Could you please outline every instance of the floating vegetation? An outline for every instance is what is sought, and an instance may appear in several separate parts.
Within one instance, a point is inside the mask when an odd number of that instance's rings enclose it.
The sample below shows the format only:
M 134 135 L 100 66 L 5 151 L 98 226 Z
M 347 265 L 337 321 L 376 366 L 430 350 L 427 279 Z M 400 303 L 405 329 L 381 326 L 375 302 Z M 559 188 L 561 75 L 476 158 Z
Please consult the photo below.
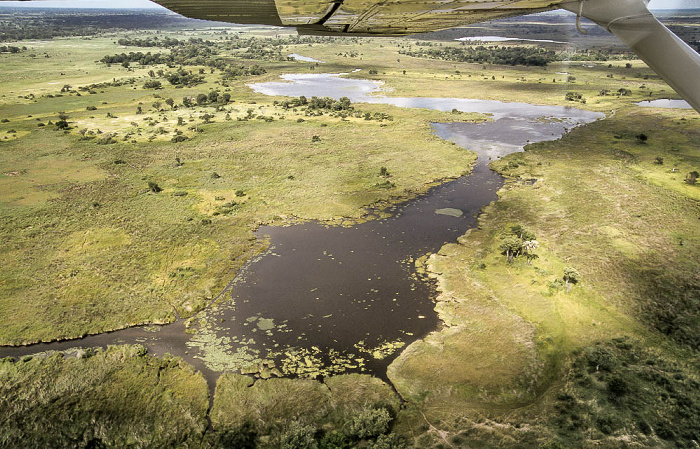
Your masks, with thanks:
M 359 351 L 370 355 L 377 360 L 381 360 L 392 355 L 397 351 L 402 348 L 407 344 L 398 338 L 397 340 L 390 342 L 386 341 L 377 346 L 373 348 L 366 348 L 364 341 L 361 341 L 356 344 L 355 347 Z
M 266 330 L 266 331 L 274 329 L 276 327 L 272 318 L 260 318 L 257 322 L 257 327 L 262 330 Z
M 314 378 L 342 373 L 348 370 L 357 370 L 364 371 L 365 361 L 363 357 L 357 357 L 353 354 L 342 354 L 335 350 L 331 349 L 326 352 L 315 346 L 310 349 L 304 348 L 293 348 L 284 352 L 282 362 L 282 373 L 285 375 L 290 375 L 308 378 Z
M 463 216 L 464 214 L 462 210 L 454 208 L 440 208 L 442 209 L 437 209 L 435 210 L 435 214 L 447 216 L 450 216 L 458 218 Z
M 262 361 L 259 350 L 249 347 L 255 344 L 254 340 L 250 339 L 245 344 L 241 344 L 233 350 L 232 339 L 226 336 L 220 337 L 213 332 L 198 332 L 187 344 L 188 347 L 198 349 L 200 354 L 193 356 L 202 360 L 211 369 L 218 372 L 227 371 L 232 372 L 239 371 L 242 373 L 254 373 L 259 371 L 259 367 Z

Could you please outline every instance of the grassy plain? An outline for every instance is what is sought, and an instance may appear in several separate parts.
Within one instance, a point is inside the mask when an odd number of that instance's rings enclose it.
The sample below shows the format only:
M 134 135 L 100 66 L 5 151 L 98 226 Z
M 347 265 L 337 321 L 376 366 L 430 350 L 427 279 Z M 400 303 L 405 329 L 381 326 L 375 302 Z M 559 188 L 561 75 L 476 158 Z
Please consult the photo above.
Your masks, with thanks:
M 204 377 L 181 360 L 174 358 L 158 359 L 147 355 L 145 348 L 138 346 L 122 346 L 93 351 L 82 351 L 69 355 L 57 353 L 14 361 L 0 360 L 0 446 L 7 448 L 20 447 L 185 447 L 199 444 L 207 428 L 208 393 Z
M 251 233 L 258 224 L 314 219 L 335 223 L 341 218 L 361 220 L 366 206 L 422 192 L 430 183 L 466 172 L 474 156 L 431 135 L 428 122 L 454 120 L 454 114 L 355 104 L 357 110 L 388 113 L 394 120 L 370 121 L 327 114 L 315 118 L 274 104 L 275 99 L 255 94 L 244 85 L 292 72 L 346 72 L 361 67 L 353 76 L 381 79 L 396 96 L 466 97 L 576 106 L 610 113 L 607 119 L 573 131 L 559 141 L 530 145 L 526 151 L 492 163 L 509 181 L 480 217 L 479 227 L 431 257 L 428 264 L 441 292 L 435 306 L 445 326 L 407 348 L 390 368 L 389 377 L 406 403 L 400 408 L 387 385 L 363 376 L 344 376 L 318 381 L 283 379 L 263 381 L 227 373 L 219 381 L 210 416 L 216 436 L 193 440 L 206 432 L 206 387 L 203 379 L 180 361 L 151 359 L 132 347 L 114 348 L 85 359 L 51 357 L 1 363 L 7 446 L 28 435 L 46 433 L 46 444 L 86 447 L 94 435 L 104 446 L 244 446 L 256 439 L 261 446 L 278 446 L 291 439 L 312 436 L 327 447 L 402 447 L 388 436 L 360 437 L 356 427 L 378 418 L 366 409 L 389 409 L 395 432 L 413 447 L 691 447 L 698 414 L 697 326 L 699 318 L 700 188 L 683 183 L 686 173 L 699 169 L 700 120 L 694 111 L 641 109 L 633 102 L 675 95 L 639 61 L 554 63 L 546 68 L 509 67 L 420 59 L 398 53 L 412 45 L 411 39 L 361 39 L 287 46 L 283 50 L 323 60 L 321 65 L 290 61 L 260 61 L 268 73 L 220 84 L 219 74 L 205 71 L 206 84 L 183 88 L 143 89 L 149 69 L 96 63 L 104 55 L 145 49 L 118 47 L 115 36 L 63 39 L 31 44 L 27 53 L 0 55 L 3 72 L 0 123 L 0 204 L 1 229 L 0 316 L 8 317 L 0 331 L 0 344 L 13 344 L 72 337 L 147 322 L 167 322 L 202 310 L 247 260 L 265 247 Z M 540 245 L 532 265 L 521 257 L 508 264 L 499 247 L 512 224 L 530 228 Z M 167 107 L 164 99 L 204 94 L 215 88 L 233 96 L 224 109 Z M 135 84 L 96 87 L 93 94 L 75 90 L 80 86 L 131 78 Z M 565 266 L 578 269 L 582 279 L 568 291 L 562 280 Z M 380 167 L 388 167 L 395 189 L 378 188 Z M 136 429 L 122 427 L 133 416 L 159 417 Z M 59 112 L 67 113 L 71 131 L 55 130 Z M 199 30 L 177 36 L 214 38 L 219 31 Z M 630 96 L 599 96 L 600 90 L 630 89 Z M 582 92 L 586 104 L 564 100 L 568 91 Z M 34 428 L 14 432 L 14 423 L 35 423 Z M 187 140 L 174 144 L 178 129 Z
M 559 141 L 529 145 L 524 153 L 514 154 L 491 164 L 510 180 L 499 193 L 499 200 L 484 209 L 477 228 L 431 257 L 429 267 L 441 290 L 436 309 L 445 323 L 445 328 L 412 345 L 390 366 L 389 376 L 401 395 L 418 404 L 425 415 L 415 418 L 449 422 L 476 415 L 495 417 L 516 413 L 517 418 L 506 418 L 507 422 L 528 421 L 528 413 L 555 414 L 550 402 L 561 390 L 579 385 L 574 379 L 563 383 L 561 376 L 572 354 L 601 342 L 626 336 L 676 360 L 684 377 L 698 372 L 691 355 L 699 348 L 695 326 L 700 315 L 697 276 L 700 266 L 696 255 L 700 245 L 698 188 L 684 183 L 682 175 L 698 165 L 698 117 L 696 112 L 634 110 L 618 110 L 612 117 L 572 131 Z M 612 441 L 625 435 L 645 447 L 665 447 L 668 434 L 659 439 L 637 425 L 618 426 L 613 430 L 594 422 L 567 432 L 566 425 L 548 425 L 549 430 L 560 431 L 566 447 L 592 447 L 600 441 L 618 448 Z M 512 225 L 520 224 L 535 233 L 540 247 L 532 264 L 522 257 L 509 264 L 499 248 Z M 582 279 L 567 291 L 563 278 L 565 267 L 575 267 Z M 637 405 L 628 407 L 619 406 L 615 413 L 650 413 L 654 406 Z M 645 143 L 635 137 L 642 132 L 651 137 Z M 500 433 L 494 424 L 495 435 L 505 438 L 508 432 Z M 619 366 L 610 371 L 624 377 Z M 534 185 L 522 181 L 536 179 Z
M 431 135 L 428 121 L 449 118 L 448 114 L 364 105 L 362 111 L 391 113 L 395 120 L 381 121 L 325 116 L 311 117 L 273 105 L 274 99 L 251 93 L 242 81 L 231 87 L 232 102 L 222 112 L 210 107 L 171 109 L 163 100 L 210 92 L 215 81 L 192 88 L 151 91 L 141 88 L 145 78 L 131 86 L 108 87 L 89 95 L 75 90 L 83 83 L 108 82 L 115 78 L 142 76 L 145 68 L 130 72 L 119 66 L 109 68 L 93 60 L 120 49 L 109 39 L 84 40 L 59 40 L 56 50 L 49 43 L 42 47 L 55 59 L 79 60 L 93 71 L 89 79 L 56 78 L 54 66 L 21 91 L 24 97 L 35 91 L 36 100 L 5 98 L 0 115 L 10 121 L 0 126 L 1 134 L 26 133 L 2 143 L 0 190 L 4 242 L 0 310 L 3 316 L 17 317 L 0 331 L 0 343 L 13 344 L 75 337 L 147 322 L 162 323 L 200 311 L 230 280 L 243 263 L 263 247 L 251 233 L 259 223 L 283 222 L 287 218 L 331 221 L 340 217 L 360 220 L 367 205 L 420 192 L 435 181 L 465 173 L 474 159 L 469 153 Z M 45 61 L 24 54 L 3 56 L 10 66 L 28 66 L 27 72 L 39 71 Z M 377 187 L 383 165 L 390 169 L 395 189 Z M 58 111 L 68 114 L 71 131 L 60 131 L 48 123 L 58 121 Z M 39 97 L 47 79 L 62 79 L 53 89 L 53 98 Z M 8 83 L 8 89 L 17 89 L 26 82 L 20 70 L 9 71 L 18 78 Z M 172 143 L 179 131 L 190 140 Z M 73 89 L 60 94 L 65 79 Z M 149 181 L 158 185 L 160 192 L 149 190 Z M 204 113 L 213 116 L 205 124 Z M 140 104 L 144 114 L 135 114 Z

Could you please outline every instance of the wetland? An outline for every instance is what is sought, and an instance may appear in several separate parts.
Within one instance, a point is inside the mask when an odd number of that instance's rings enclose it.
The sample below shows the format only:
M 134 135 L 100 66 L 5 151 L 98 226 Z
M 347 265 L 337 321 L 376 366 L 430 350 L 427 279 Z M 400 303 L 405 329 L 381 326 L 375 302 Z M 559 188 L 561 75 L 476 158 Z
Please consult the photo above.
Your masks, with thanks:
M 204 372 L 212 388 L 220 371 L 262 375 L 314 377 L 351 372 L 369 373 L 386 379 L 386 368 L 402 348 L 436 329 L 439 323 L 433 308 L 434 287 L 425 275 L 424 259 L 475 226 L 479 211 L 497 198 L 496 193 L 503 185 L 503 178 L 489 168 L 490 161 L 521 150 L 529 143 L 560 138 L 567 130 L 604 117 L 600 114 L 579 109 L 451 98 L 398 98 L 371 95 L 382 91 L 379 83 L 327 74 L 312 75 L 283 75 L 284 83 L 269 82 L 250 86 L 254 91 L 274 96 L 350 98 L 354 103 L 382 103 L 402 107 L 485 114 L 491 119 L 481 123 L 432 123 L 434 134 L 478 154 L 474 167 L 466 157 L 458 169 L 469 174 L 430 189 L 414 199 L 368 213 L 377 216 L 363 223 L 337 226 L 311 222 L 288 226 L 266 226 L 257 230 L 258 238 L 269 240 L 269 249 L 245 266 L 220 296 L 222 300 L 190 321 L 187 334 L 183 323 L 127 329 L 77 340 L 17 348 L 0 348 L 0 356 L 20 357 L 45 350 L 63 350 L 113 344 L 143 344 L 156 355 L 169 353 L 183 358 Z M 391 182 L 391 173 L 384 173 L 385 182 Z M 422 151 L 419 144 L 409 151 Z
M 550 15 L 512 19 L 416 37 L 377 39 L 298 36 L 290 30 L 205 23 L 157 12 L 95 13 L 0 8 L 1 71 L 0 131 L 0 447 L 295 447 L 350 448 L 494 448 L 693 447 L 700 438 L 700 371 L 698 360 L 700 193 L 697 186 L 700 116 L 690 109 L 643 107 L 640 102 L 678 98 L 651 70 L 599 30 L 573 38 L 560 30 L 575 29 L 574 16 Z M 689 40 L 696 39 L 694 16 L 664 16 Z M 532 39 L 481 44 L 455 38 L 492 35 Z M 547 54 L 544 65 L 518 65 L 518 54 Z M 472 63 L 462 59 L 474 50 L 481 56 Z

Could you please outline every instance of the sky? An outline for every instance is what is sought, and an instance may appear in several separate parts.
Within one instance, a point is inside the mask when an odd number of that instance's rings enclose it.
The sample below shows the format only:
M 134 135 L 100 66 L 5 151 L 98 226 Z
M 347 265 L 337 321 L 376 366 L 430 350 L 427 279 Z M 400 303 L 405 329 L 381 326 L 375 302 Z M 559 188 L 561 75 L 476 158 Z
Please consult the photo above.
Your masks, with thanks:
M 114 0 L 49 0 L 45 1 L 22 2 L 16 1 L 1 1 L 0 6 L 48 7 L 70 7 L 75 8 L 79 7 L 86 8 L 162 8 L 158 5 L 148 0 L 120 0 L 115 2 Z M 700 0 L 651 0 L 649 4 L 649 9 L 675 9 L 700 8 Z

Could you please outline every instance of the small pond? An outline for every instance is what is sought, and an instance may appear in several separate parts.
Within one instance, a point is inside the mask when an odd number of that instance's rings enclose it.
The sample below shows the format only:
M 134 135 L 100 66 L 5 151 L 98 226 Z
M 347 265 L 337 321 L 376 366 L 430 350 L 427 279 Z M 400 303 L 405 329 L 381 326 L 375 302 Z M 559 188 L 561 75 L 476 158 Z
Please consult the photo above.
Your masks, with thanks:
M 670 108 L 679 109 L 693 109 L 691 105 L 684 100 L 672 99 L 659 99 L 655 100 L 642 101 L 636 104 L 642 107 Z
M 287 55 L 288 57 L 298 61 L 307 62 L 319 63 L 323 63 L 325 62 L 312 58 L 294 53 L 292 54 Z
M 571 44 L 563 41 L 559 41 L 544 39 L 536 39 L 516 38 L 512 37 L 492 36 L 475 36 L 473 37 L 463 37 L 454 40 L 465 42 L 506 42 L 510 41 L 533 42 L 547 43 L 566 44 Z

